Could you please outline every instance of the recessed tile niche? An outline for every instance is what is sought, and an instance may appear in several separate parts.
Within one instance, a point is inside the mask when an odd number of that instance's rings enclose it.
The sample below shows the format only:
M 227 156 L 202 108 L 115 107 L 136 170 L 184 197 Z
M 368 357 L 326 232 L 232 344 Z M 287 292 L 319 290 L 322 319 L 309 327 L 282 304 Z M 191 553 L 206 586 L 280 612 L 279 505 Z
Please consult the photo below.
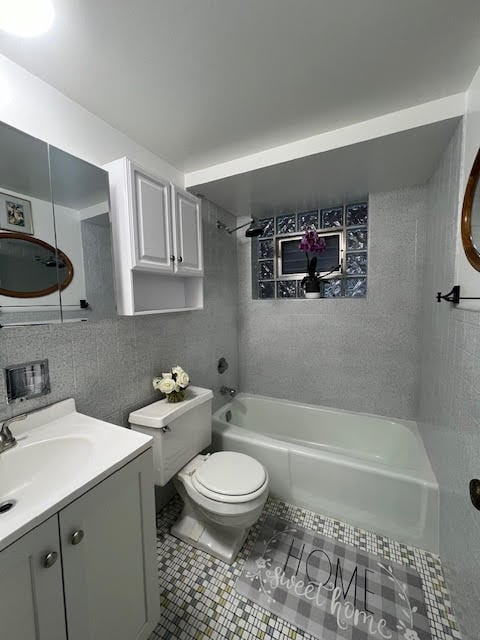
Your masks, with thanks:
M 260 237 L 252 239 L 252 297 L 256 299 L 299 299 L 305 297 L 301 283 L 304 276 L 306 263 L 305 255 L 299 248 L 297 253 L 296 242 L 306 230 L 316 229 L 320 235 L 324 235 L 332 256 L 337 256 L 341 268 L 335 270 L 333 274 L 321 280 L 321 298 L 356 297 L 365 297 L 367 292 L 368 238 L 368 204 L 364 202 L 355 203 L 308 211 L 282 214 L 275 217 L 265 217 L 259 221 L 263 226 L 263 232 Z M 321 267 L 321 273 L 327 273 L 333 265 L 329 265 L 327 255 L 320 254 L 318 263 Z M 288 269 L 284 263 L 287 255 L 290 262 Z M 300 264 L 297 271 L 291 265 L 296 263 Z M 290 247 L 285 253 L 285 241 Z

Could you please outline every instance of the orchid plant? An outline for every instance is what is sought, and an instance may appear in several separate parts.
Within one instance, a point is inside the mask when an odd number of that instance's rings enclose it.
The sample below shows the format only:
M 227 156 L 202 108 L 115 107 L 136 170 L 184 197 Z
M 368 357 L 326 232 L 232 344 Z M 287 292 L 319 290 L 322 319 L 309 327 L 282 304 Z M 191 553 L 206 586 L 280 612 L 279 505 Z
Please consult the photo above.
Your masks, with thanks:
M 179 402 L 184 400 L 185 396 L 185 391 L 189 384 L 190 380 L 189 375 L 178 365 L 171 369 L 171 371 L 164 373 L 159 377 L 154 377 L 152 383 L 154 388 L 165 394 L 168 402 Z
M 302 283 L 306 290 L 315 291 L 319 291 L 318 276 L 316 272 L 317 262 L 317 255 L 310 255 L 313 254 L 321 254 L 325 252 L 326 248 L 326 243 L 324 238 L 319 236 L 316 230 L 307 230 L 302 237 L 300 241 L 299 248 L 304 251 L 307 259 L 307 274 L 303 280 Z

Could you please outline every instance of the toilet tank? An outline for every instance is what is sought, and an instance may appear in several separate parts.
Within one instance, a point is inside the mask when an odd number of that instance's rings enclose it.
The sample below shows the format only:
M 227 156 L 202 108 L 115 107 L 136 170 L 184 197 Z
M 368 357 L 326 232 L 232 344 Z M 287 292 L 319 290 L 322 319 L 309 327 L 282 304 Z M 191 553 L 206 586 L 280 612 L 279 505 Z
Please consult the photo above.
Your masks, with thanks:
M 185 401 L 177 403 L 168 403 L 166 399 L 153 403 L 129 414 L 129 422 L 132 429 L 153 437 L 153 452 L 155 472 L 155 484 L 163 486 L 188 462 L 204 449 L 210 445 L 212 433 L 212 406 L 213 394 L 211 390 L 191 386 L 186 389 Z

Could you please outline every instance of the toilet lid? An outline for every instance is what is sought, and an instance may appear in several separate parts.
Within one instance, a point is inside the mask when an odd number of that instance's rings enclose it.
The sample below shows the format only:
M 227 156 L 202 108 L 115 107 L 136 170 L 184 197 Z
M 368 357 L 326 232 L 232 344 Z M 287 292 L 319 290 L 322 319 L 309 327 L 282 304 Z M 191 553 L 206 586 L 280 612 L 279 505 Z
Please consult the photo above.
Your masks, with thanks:
M 210 492 L 226 496 L 243 496 L 254 493 L 264 485 L 267 477 L 263 466 L 256 460 L 245 454 L 234 452 L 218 452 L 211 455 L 195 472 L 195 477 L 199 484 Z

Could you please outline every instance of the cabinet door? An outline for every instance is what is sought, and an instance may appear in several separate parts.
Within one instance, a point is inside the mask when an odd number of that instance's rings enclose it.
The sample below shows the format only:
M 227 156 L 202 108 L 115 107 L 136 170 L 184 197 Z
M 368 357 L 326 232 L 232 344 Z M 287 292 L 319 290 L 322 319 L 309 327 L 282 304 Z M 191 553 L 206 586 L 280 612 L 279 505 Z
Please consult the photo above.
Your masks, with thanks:
M 0 638 L 20 640 L 66 640 L 66 635 L 60 550 L 57 516 L 54 516 L 0 552 Z
M 139 457 L 105 480 L 60 512 L 60 532 L 62 547 L 68 640 L 104 640 L 111 637 L 117 640 L 146 640 L 159 619 L 159 596 L 155 552 L 155 516 L 153 486 L 153 463 L 151 450 Z
M 131 176 L 133 209 L 135 237 L 134 242 L 135 249 L 134 268 L 157 272 L 162 271 L 173 272 L 170 186 L 167 181 L 149 175 L 131 163 Z
M 202 231 L 201 218 L 201 203 L 199 199 L 187 192 L 179 188 L 172 185 L 172 205 L 175 234 L 175 270 L 179 273 L 201 275 L 203 271 Z

